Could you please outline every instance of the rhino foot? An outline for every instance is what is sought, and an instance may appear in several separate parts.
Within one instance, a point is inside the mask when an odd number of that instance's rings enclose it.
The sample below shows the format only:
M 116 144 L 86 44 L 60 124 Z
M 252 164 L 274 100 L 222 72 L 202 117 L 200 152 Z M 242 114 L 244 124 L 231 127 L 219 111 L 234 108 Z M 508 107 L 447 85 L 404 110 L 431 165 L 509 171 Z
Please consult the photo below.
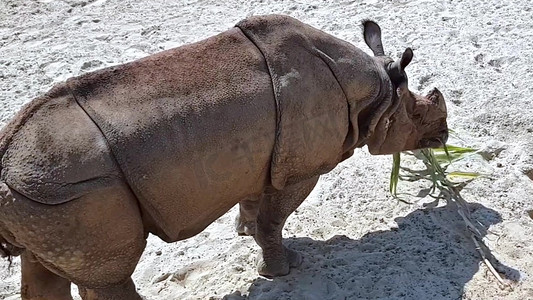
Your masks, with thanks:
M 239 202 L 239 212 L 235 220 L 236 230 L 239 235 L 254 236 L 256 232 L 256 223 L 258 212 L 260 202 L 258 198 L 252 198 L 247 199 Z
M 269 278 L 277 277 L 282 276 L 289 274 L 291 267 L 297 267 L 301 265 L 303 259 L 301 255 L 296 251 L 290 249 L 284 246 L 284 253 L 278 257 L 270 257 L 266 260 L 261 250 L 259 253 L 257 259 L 257 267 L 258 273 L 262 276 Z
M 236 223 L 236 230 L 239 236 L 251 236 L 255 235 L 256 230 L 256 226 L 255 221 L 246 221 L 242 220 L 239 216 L 237 216 Z

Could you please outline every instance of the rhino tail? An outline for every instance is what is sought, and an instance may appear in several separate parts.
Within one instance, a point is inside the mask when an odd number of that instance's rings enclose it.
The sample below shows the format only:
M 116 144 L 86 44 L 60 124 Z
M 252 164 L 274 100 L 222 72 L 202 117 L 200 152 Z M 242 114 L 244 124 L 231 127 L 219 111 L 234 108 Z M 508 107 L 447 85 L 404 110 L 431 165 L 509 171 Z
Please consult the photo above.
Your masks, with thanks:
M 17 256 L 17 253 L 14 253 L 15 247 L 11 244 L 7 242 L 4 238 L 0 237 L 0 257 L 4 258 L 8 258 L 7 259 L 9 263 L 8 267 L 9 269 L 12 265 L 12 260 L 14 256 Z
M 12 264 L 12 260 L 14 256 L 19 256 L 25 249 L 18 247 L 9 241 L 15 240 L 13 236 L 6 227 L 2 219 L 3 215 L 2 208 L 3 205 L 5 207 L 6 203 L 12 201 L 12 195 L 7 185 L 2 181 L 0 181 L 0 258 L 6 258 L 9 262 L 8 268 L 10 268 Z

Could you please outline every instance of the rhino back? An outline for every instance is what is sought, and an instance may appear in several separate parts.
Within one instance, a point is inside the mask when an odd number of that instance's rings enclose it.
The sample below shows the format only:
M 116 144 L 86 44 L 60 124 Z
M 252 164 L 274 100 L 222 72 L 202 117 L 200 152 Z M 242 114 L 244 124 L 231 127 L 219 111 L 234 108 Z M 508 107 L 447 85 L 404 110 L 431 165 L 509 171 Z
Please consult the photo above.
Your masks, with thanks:
M 117 167 L 104 138 L 97 127 L 78 105 L 64 84 L 60 84 L 53 88 L 50 92 L 28 104 L 4 129 L 2 141 L 5 145 L 5 149 L 2 159 L 2 181 L 6 183 L 13 189 L 35 201 L 46 204 L 60 204 L 80 197 L 88 193 L 95 192 L 102 188 L 108 187 L 122 180 Z
M 182 239 L 196 234 L 246 196 L 261 193 L 267 183 L 270 158 L 274 142 L 275 124 L 275 105 L 270 77 L 262 55 L 239 29 L 235 28 L 204 41 L 159 53 L 134 62 L 92 73 L 70 80 L 69 84 L 78 101 L 104 134 L 128 183 L 144 208 L 164 234 L 164 239 L 170 241 Z

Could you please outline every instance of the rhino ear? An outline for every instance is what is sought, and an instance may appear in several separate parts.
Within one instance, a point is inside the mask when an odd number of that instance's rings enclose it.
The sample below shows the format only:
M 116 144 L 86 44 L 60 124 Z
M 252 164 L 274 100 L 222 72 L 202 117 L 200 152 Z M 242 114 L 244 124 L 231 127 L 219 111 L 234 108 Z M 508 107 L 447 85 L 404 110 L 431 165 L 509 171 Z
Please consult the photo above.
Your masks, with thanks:
M 413 57 L 413 52 L 411 48 L 406 48 L 406 49 L 402 55 L 400 62 L 400 63 L 402 70 L 404 70 L 406 66 L 410 63 Z
M 387 72 L 392 82 L 396 85 L 398 85 L 403 82 L 407 82 L 407 78 L 404 71 L 405 67 L 410 63 L 413 57 L 413 52 L 411 48 L 407 48 L 402 55 L 401 59 L 395 61 L 387 66 Z
M 368 46 L 373 52 L 375 56 L 385 56 L 381 38 L 381 30 L 379 26 L 374 22 L 366 19 L 363 23 L 364 32 L 363 33 L 365 42 Z

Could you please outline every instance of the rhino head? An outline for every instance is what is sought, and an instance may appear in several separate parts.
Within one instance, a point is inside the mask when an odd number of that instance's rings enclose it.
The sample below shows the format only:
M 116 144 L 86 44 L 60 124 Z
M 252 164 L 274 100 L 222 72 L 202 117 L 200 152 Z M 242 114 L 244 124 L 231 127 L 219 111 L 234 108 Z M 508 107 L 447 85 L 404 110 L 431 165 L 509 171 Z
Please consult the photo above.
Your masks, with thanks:
M 375 62 L 384 69 L 389 78 L 385 82 L 389 81 L 392 86 L 392 106 L 384 115 L 376 126 L 374 133 L 369 139 L 367 143 L 370 153 L 375 154 L 390 154 L 402 151 L 442 146 L 447 140 L 448 132 L 446 119 L 447 111 L 443 95 L 435 88 L 426 96 L 417 95 L 408 89 L 408 80 L 405 69 L 413 58 L 413 51 L 407 47 L 400 59 L 395 61 L 389 57 L 385 56 L 382 44 L 380 27 L 372 21 L 363 21 L 365 42 L 373 52 Z

